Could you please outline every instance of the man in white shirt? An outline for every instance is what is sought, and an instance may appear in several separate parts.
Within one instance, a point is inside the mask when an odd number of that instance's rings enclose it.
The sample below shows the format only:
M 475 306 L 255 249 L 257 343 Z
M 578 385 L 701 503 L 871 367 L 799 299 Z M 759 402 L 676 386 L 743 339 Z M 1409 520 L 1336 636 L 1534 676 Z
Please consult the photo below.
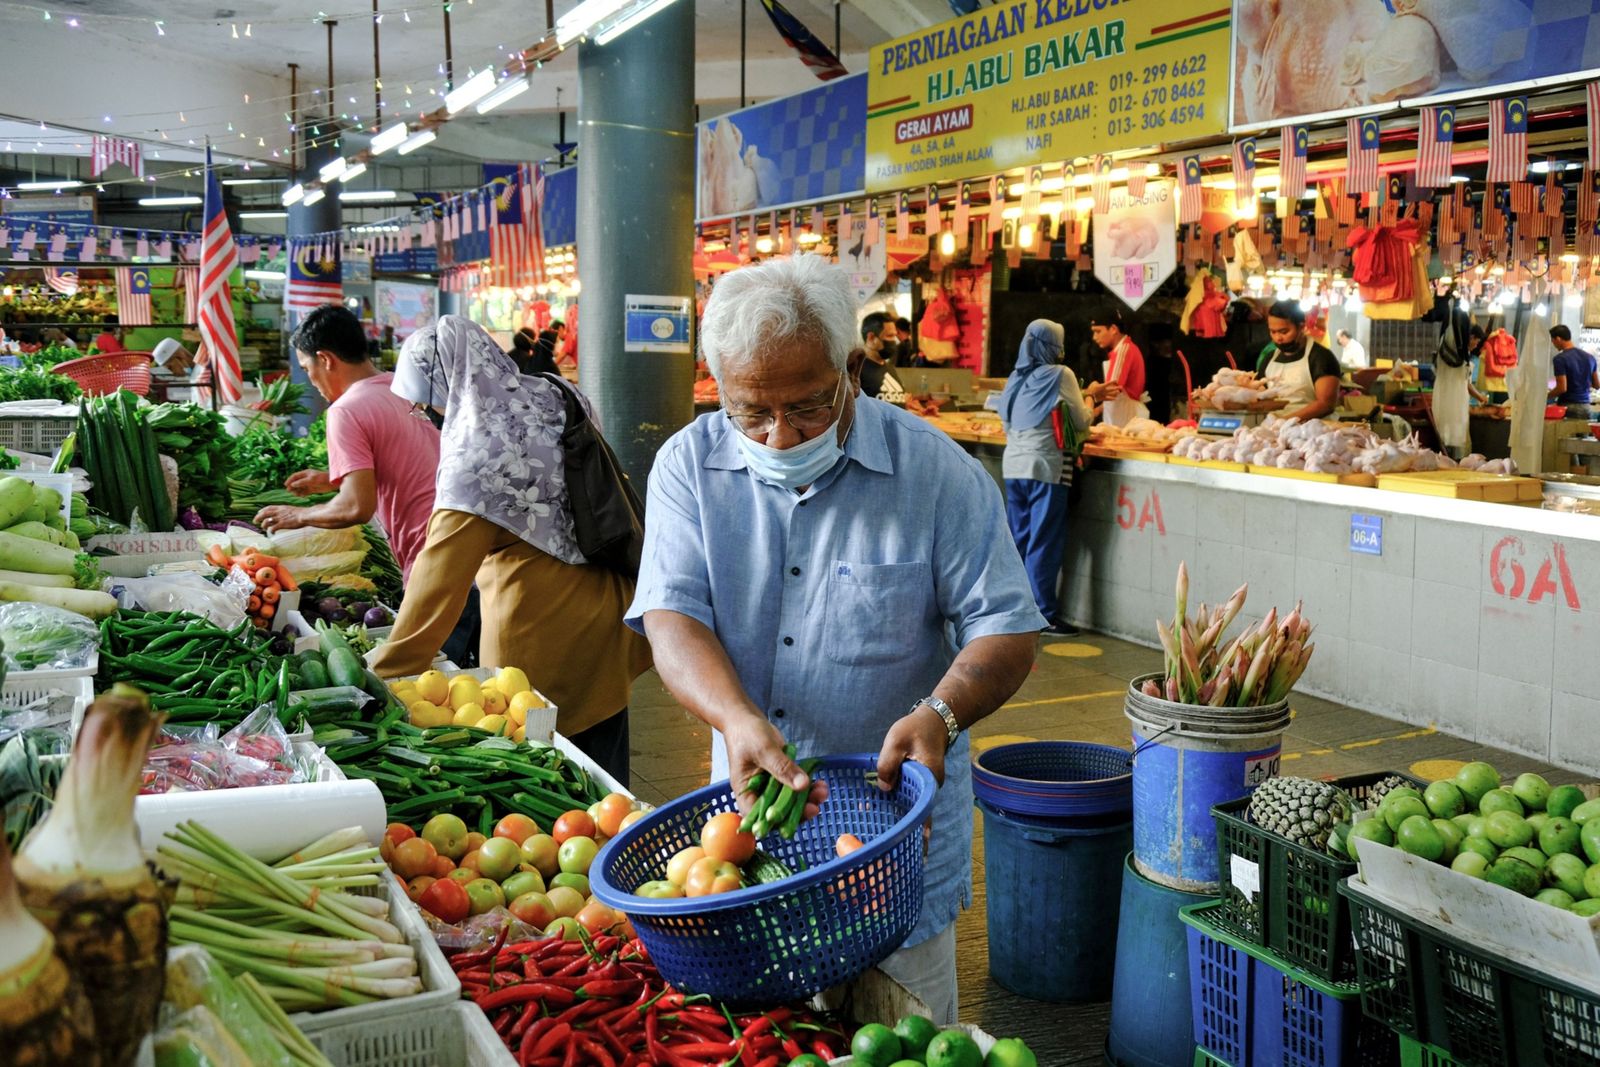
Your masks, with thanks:
M 1363 345 L 1351 336 L 1347 330 L 1340 329 L 1336 334 L 1336 339 L 1340 345 L 1339 362 L 1345 369 L 1363 369 L 1370 366 L 1370 361 Z

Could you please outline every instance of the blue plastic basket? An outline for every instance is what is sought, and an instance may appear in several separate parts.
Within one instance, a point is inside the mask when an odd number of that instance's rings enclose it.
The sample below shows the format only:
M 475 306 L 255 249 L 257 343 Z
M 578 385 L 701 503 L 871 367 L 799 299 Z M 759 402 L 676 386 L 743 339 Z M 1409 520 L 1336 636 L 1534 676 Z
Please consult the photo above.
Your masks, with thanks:
M 1071 741 L 1033 741 L 995 747 L 976 756 L 973 762 L 974 797 L 1007 814 L 1052 819 L 1083 819 L 1110 816 L 1125 817 L 1132 807 L 1132 779 L 1129 751 L 1115 746 Z
M 590 870 L 592 891 L 602 902 L 626 914 L 662 976 L 678 989 L 738 1004 L 769 1005 L 806 998 L 851 980 L 883 960 L 903 943 L 917 923 L 922 909 L 925 824 L 937 789 L 932 773 L 923 765 L 906 762 L 896 791 L 883 792 L 876 783 L 877 754 L 826 757 L 813 774 L 831 791 L 817 818 L 802 823 L 793 840 L 770 834 L 759 847 L 800 873 L 778 882 L 695 899 L 653 899 L 634 896 L 632 888 L 663 877 L 668 860 L 680 850 L 697 844 L 702 825 L 714 814 L 737 810 L 728 781 L 702 788 L 652 812 L 605 845 Z M 836 839 L 847 832 L 859 837 L 865 846 L 842 859 L 835 854 Z
M 1392 1032 L 1363 1017 L 1358 986 L 1331 984 L 1293 968 L 1262 948 L 1245 945 L 1209 921 L 1220 905 L 1212 902 L 1184 907 L 1179 913 L 1188 928 L 1191 1009 L 1196 1045 L 1229 1067 L 1394 1067 L 1399 1053 Z

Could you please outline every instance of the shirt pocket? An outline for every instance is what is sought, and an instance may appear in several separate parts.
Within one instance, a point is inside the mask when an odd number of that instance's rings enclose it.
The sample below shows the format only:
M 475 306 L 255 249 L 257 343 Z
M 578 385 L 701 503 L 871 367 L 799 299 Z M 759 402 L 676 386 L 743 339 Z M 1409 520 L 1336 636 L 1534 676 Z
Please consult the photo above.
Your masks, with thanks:
M 881 564 L 865 564 L 835 559 L 830 566 L 827 583 L 827 618 L 824 651 L 829 660 L 848 666 L 894 663 L 913 655 L 928 638 L 924 617 L 933 591 L 927 564 L 921 561 Z

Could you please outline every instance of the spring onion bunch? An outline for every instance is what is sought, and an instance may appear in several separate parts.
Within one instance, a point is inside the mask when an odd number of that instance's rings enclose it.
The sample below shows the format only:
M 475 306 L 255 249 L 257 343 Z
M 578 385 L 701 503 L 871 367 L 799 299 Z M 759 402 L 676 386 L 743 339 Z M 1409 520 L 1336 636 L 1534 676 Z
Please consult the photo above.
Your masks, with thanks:
M 1176 590 L 1176 611 L 1172 622 L 1157 620 L 1157 632 L 1164 651 L 1164 684 L 1148 679 L 1141 688 L 1145 695 L 1178 703 L 1216 707 L 1259 707 L 1283 701 L 1306 668 L 1315 645 L 1308 643 L 1313 629 L 1302 613 L 1302 604 L 1280 622 L 1275 606 L 1259 624 L 1223 644 L 1223 635 L 1245 605 L 1248 585 L 1241 585 L 1224 606 L 1209 608 L 1203 603 L 1194 617 L 1188 614 L 1188 578 L 1186 566 L 1180 562 Z

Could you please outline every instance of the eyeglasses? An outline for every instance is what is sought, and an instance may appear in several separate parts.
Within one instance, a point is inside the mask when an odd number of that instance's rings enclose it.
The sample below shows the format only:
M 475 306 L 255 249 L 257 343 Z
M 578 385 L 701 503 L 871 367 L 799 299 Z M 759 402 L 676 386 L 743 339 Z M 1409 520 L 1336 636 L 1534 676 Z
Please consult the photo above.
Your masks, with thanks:
M 833 422 L 835 410 L 841 398 L 845 377 L 842 373 L 832 399 L 828 403 L 790 409 L 782 415 L 790 427 L 800 434 L 811 434 L 826 428 Z M 770 413 L 748 414 L 735 414 L 724 409 L 726 416 L 741 432 L 751 437 L 761 437 L 770 433 L 776 425 L 776 417 Z

